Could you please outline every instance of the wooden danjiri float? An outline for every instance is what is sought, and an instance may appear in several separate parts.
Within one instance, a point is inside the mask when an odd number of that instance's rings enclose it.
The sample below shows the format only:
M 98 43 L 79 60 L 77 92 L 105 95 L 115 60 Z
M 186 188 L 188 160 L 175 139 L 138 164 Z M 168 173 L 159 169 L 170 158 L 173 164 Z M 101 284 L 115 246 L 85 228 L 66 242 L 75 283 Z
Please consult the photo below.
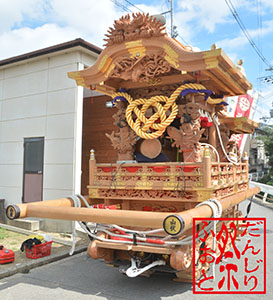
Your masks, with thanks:
M 257 188 L 248 188 L 248 160 L 246 155 L 241 155 L 236 143 L 229 140 L 232 134 L 252 133 L 258 124 L 244 117 L 236 118 L 229 117 L 225 111 L 226 102 L 224 97 L 244 94 L 252 87 L 241 71 L 239 66 L 235 66 L 222 50 L 214 46 L 208 51 L 194 52 L 191 47 L 185 46 L 167 35 L 164 24 L 159 18 L 139 13 L 123 17 L 116 21 L 106 36 L 106 46 L 93 66 L 78 72 L 70 72 L 67 76 L 76 80 L 77 84 L 113 97 L 115 131 L 106 134 L 117 153 L 117 161 L 112 163 L 96 163 L 94 150 L 90 151 L 88 197 L 77 196 L 61 199 L 25 204 L 12 205 L 7 208 L 7 216 L 11 219 L 29 217 L 37 217 L 78 221 L 90 236 L 91 240 L 87 253 L 94 259 L 103 258 L 105 262 L 117 266 L 128 265 L 123 271 L 130 277 L 150 273 L 157 270 L 174 273 L 179 281 L 192 281 L 194 263 L 195 267 L 195 278 L 200 278 L 202 268 L 208 270 L 210 265 L 203 265 L 198 259 L 200 244 L 197 245 L 196 261 L 193 261 L 193 244 L 192 229 L 194 217 L 237 217 L 241 215 L 238 209 L 238 204 L 258 192 Z M 211 237 L 206 243 L 212 243 Z

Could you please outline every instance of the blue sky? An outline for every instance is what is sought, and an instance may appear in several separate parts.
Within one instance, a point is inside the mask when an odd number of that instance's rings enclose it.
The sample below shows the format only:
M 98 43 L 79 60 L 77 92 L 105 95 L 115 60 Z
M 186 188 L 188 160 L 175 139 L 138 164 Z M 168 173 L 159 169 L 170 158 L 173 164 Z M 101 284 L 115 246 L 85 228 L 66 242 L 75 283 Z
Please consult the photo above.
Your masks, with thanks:
M 108 27 L 112 25 L 113 21 L 128 12 L 140 10 L 152 14 L 156 14 L 168 11 L 171 3 L 167 0 L 147 1 L 135 0 L 23 0 L 0 0 L 0 60 L 53 45 L 80 37 L 102 48 L 104 35 Z M 268 67 L 261 60 L 251 46 L 233 17 L 225 0 L 174 0 L 174 23 L 177 27 L 179 35 L 177 39 L 184 44 L 189 44 L 197 50 L 208 50 L 214 43 L 224 51 L 235 63 L 239 59 L 243 59 L 243 65 L 248 79 L 261 94 L 255 119 L 257 120 L 263 115 L 268 116 L 272 107 L 273 95 L 273 84 L 263 84 L 257 78 L 273 74 L 273 72 L 265 71 Z M 273 65 L 273 0 L 231 0 L 240 18 L 243 22 L 249 34 L 268 62 Z M 167 13 L 167 28 L 170 28 L 170 18 Z

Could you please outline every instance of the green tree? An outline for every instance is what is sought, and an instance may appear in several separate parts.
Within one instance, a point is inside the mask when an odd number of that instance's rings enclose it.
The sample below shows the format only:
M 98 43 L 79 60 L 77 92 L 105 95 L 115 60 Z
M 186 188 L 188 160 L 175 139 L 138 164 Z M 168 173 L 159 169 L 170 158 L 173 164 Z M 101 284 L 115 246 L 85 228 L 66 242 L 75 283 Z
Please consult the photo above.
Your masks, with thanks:
M 263 135 L 258 136 L 258 139 L 264 141 L 265 149 L 266 154 L 269 160 L 269 172 L 264 178 L 259 181 L 261 182 L 269 185 L 273 185 L 273 127 L 271 126 L 267 126 L 269 127 L 264 127 L 263 130 L 266 133 Z

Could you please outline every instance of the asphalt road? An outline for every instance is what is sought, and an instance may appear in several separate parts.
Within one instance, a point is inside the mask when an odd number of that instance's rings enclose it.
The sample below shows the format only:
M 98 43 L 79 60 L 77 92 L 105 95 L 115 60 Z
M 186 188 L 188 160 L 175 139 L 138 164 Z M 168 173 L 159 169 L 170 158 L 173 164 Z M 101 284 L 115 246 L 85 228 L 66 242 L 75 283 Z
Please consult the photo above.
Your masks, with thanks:
M 266 217 L 267 221 L 267 229 L 266 233 L 267 241 L 267 293 L 264 295 L 251 294 L 245 295 L 197 295 L 193 293 L 191 284 L 174 282 L 171 275 L 163 274 L 154 274 L 150 278 L 138 277 L 133 279 L 119 273 L 118 269 L 110 267 L 99 261 L 92 260 L 84 253 L 79 254 L 32 270 L 26 274 L 18 274 L 0 280 L 0 299 L 7 300 L 26 300 L 77 299 L 107 299 L 111 300 L 118 299 L 126 299 L 130 300 L 139 299 L 143 300 L 150 299 L 212 299 L 219 297 L 226 299 L 231 299 L 235 297 L 239 300 L 244 299 L 273 299 L 273 260 L 272 256 L 273 252 L 273 210 L 258 205 L 254 203 L 253 204 L 250 216 L 255 217 Z M 246 201 L 241 206 L 244 215 L 245 213 L 245 208 L 248 201 Z M 260 274 L 259 281 L 262 281 L 262 274 Z

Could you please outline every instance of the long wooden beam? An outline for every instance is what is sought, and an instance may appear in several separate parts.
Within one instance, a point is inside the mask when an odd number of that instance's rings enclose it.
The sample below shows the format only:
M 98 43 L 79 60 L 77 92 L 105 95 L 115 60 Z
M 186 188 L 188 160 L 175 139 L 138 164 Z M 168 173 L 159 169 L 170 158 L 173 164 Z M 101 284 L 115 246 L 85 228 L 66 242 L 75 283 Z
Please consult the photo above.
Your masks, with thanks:
M 11 218 L 11 212 L 16 211 L 17 215 L 12 219 L 26 217 L 33 217 L 54 219 L 67 220 L 73 220 L 89 222 L 95 222 L 107 224 L 115 224 L 125 226 L 134 226 L 150 228 L 161 228 L 165 218 L 171 215 L 170 213 L 123 210 L 107 210 L 88 208 L 82 208 L 72 207 L 72 202 L 68 199 L 59 199 L 52 201 L 46 201 L 35 204 L 26 204 L 12 205 L 7 208 L 7 216 Z M 203 205 L 198 207 L 175 214 L 176 215 L 183 219 L 183 231 L 191 228 L 193 223 L 193 217 L 206 218 L 212 217 L 212 209 L 207 205 Z M 259 192 L 259 187 L 254 187 L 237 193 L 231 196 L 221 199 L 221 202 L 223 210 L 228 209 Z M 66 204 L 60 206 L 62 203 Z
M 31 206 L 39 207 L 36 209 L 39 209 L 43 207 L 60 207 L 65 208 L 74 206 L 74 203 L 72 199 L 68 198 L 59 198 L 61 199 L 52 200 L 40 201 L 28 203 L 23 204 L 9 205 L 6 210 L 6 214 L 9 219 L 14 220 L 12 219 L 23 218 L 28 217 L 27 213 L 27 209 Z M 81 206 L 85 208 L 85 203 L 81 200 Z

